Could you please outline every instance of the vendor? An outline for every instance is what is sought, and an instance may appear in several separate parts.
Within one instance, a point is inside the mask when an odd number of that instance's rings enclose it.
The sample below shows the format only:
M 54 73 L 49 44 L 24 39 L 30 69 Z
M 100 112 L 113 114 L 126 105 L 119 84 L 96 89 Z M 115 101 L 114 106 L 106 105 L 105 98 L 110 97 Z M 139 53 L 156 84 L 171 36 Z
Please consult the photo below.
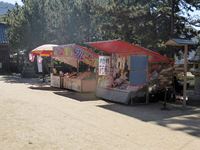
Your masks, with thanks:
M 175 75 L 173 79 L 174 83 L 174 87 L 175 91 L 178 95 L 182 95 L 183 93 L 183 86 L 177 78 Z

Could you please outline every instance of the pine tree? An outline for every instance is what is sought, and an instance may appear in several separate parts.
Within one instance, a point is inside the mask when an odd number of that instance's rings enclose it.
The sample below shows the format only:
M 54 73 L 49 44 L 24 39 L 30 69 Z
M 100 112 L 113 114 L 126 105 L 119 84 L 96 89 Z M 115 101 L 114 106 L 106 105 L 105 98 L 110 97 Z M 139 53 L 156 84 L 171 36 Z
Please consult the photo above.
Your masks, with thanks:
M 198 9 L 200 8 L 199 0 L 130 0 L 52 0 L 47 0 L 43 1 L 39 0 L 23 0 L 24 4 L 23 6 L 16 5 L 15 9 L 14 9 L 7 14 L 6 20 L 10 27 L 8 34 L 10 45 L 15 49 L 25 49 L 29 51 L 42 44 L 49 43 L 61 44 L 76 43 L 81 43 L 87 41 L 107 40 L 114 39 L 121 39 L 132 43 L 139 44 L 145 47 L 158 50 L 165 49 L 164 42 L 171 37 L 179 37 L 183 35 L 189 38 L 197 33 L 187 34 L 188 30 L 185 28 L 185 24 L 190 23 L 186 18 L 179 15 L 181 9 L 188 10 L 192 10 L 193 6 Z M 196 24 L 198 25 L 198 20 L 196 20 Z

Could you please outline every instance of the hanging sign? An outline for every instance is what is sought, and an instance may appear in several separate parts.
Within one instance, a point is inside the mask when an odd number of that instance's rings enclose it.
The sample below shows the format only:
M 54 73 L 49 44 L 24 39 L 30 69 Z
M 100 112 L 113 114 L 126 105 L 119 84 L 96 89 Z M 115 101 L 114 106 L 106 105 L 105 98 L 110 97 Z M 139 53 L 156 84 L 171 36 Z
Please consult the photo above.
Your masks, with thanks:
M 85 51 L 83 56 L 83 60 L 82 60 L 84 63 L 90 65 L 88 66 L 96 67 L 97 66 L 97 62 L 98 60 L 91 54 Z
M 72 46 L 57 46 L 59 47 L 55 47 L 53 53 L 53 58 L 58 61 L 65 63 L 77 68 L 77 60 L 74 56 L 74 50 Z
M 81 61 L 86 64 L 93 67 L 96 67 L 97 63 L 97 59 L 96 58 L 92 52 L 90 52 L 86 49 L 84 49 L 80 47 L 75 47 L 74 50 L 74 56 L 80 61 Z
M 81 61 L 86 64 L 93 67 L 96 67 L 97 63 L 96 57 L 90 52 L 87 50 L 79 46 L 75 45 L 67 45 L 63 46 L 59 46 L 54 48 L 53 54 L 53 58 L 59 61 L 66 63 L 75 67 L 77 67 L 77 60 Z
M 99 56 L 99 75 L 109 75 L 110 73 L 111 60 L 110 56 Z
M 53 57 L 73 57 L 73 48 L 70 46 L 67 47 L 63 46 L 57 46 L 59 47 L 55 47 L 53 53 Z
M 79 60 L 83 60 L 84 51 L 80 48 L 75 48 L 74 51 L 74 56 Z

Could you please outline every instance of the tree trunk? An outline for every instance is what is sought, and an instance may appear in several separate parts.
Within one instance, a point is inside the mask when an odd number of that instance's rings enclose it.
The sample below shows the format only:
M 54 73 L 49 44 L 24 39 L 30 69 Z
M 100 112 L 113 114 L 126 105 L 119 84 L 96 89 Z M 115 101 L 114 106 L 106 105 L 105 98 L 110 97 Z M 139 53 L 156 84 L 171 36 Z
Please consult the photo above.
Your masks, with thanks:
M 171 0 L 171 29 L 170 36 L 173 37 L 174 35 L 174 20 L 175 6 L 175 0 Z
M 17 51 L 17 72 L 18 74 L 20 69 L 19 68 L 19 62 L 20 64 L 19 60 L 20 56 L 19 55 L 19 51 Z

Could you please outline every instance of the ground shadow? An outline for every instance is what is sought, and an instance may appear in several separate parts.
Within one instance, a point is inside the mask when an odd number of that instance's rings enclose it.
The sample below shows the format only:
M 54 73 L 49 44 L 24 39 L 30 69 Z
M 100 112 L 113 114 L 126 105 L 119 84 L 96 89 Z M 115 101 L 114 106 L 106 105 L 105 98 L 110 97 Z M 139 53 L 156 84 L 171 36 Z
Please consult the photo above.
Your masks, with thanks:
M 48 86 L 30 86 L 29 88 L 33 90 L 37 90 L 46 91 L 64 91 L 62 89 L 58 88 L 56 88 Z
M 100 105 L 98 107 L 112 111 L 122 114 L 132 117 L 133 117 L 146 122 L 150 122 L 169 128 L 173 130 L 182 131 L 193 136 L 195 136 L 200 137 L 200 108 L 190 107 L 183 109 L 182 106 L 169 105 L 167 106 L 171 109 L 168 111 L 161 111 L 162 105 L 161 103 L 157 103 L 155 104 L 144 105 L 130 106 L 126 106 L 118 104 L 114 104 Z
M 88 101 L 94 101 L 99 100 L 95 95 L 94 93 L 80 93 L 72 91 L 63 91 L 61 92 L 54 92 L 54 94 L 65 97 L 73 99 L 81 102 Z
M 49 85 L 49 83 L 47 82 L 41 82 L 43 81 L 38 78 L 23 78 L 19 75 L 3 75 L 0 77 L 0 81 L 2 81 L 6 83 L 12 83 L 10 84 L 14 83 L 17 84 L 17 83 L 21 84 L 20 83 L 31 85 L 39 85 L 37 86 L 42 85 L 44 86 L 45 85 Z

